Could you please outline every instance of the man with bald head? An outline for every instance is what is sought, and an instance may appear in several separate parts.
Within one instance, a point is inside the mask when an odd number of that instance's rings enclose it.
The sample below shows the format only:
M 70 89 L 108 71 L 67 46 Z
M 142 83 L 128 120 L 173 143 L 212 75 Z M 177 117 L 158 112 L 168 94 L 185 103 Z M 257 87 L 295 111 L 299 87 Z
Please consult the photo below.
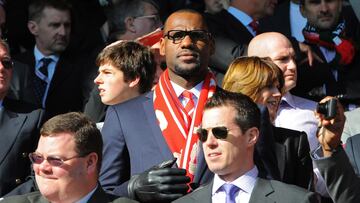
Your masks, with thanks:
M 208 61 L 214 50 L 214 42 L 202 15 L 192 10 L 180 10 L 169 16 L 164 27 L 164 35 L 160 41 L 160 54 L 165 55 L 167 68 L 159 78 L 159 82 L 152 92 L 142 95 L 127 102 L 109 107 L 102 131 L 104 142 L 104 157 L 100 177 L 100 182 L 105 189 L 119 195 L 126 195 L 141 202 L 169 202 L 182 196 L 187 193 L 188 189 L 187 183 L 191 182 L 201 184 L 210 181 L 211 174 L 206 172 L 206 165 L 202 153 L 198 153 L 198 138 L 194 132 L 201 125 L 203 107 L 206 101 L 213 93 L 216 87 L 214 77 L 208 70 Z
M 248 52 L 248 56 L 270 57 L 275 64 L 282 70 L 285 82 L 284 86 L 285 91 L 280 103 L 277 116 L 274 124 L 278 127 L 282 127 L 299 131 L 305 131 L 307 135 L 311 150 L 315 150 L 318 146 L 318 142 L 316 134 L 317 130 L 317 121 L 314 114 L 314 110 L 316 109 L 316 102 L 293 95 L 289 91 L 296 86 L 297 78 L 297 68 L 294 57 L 295 55 L 293 48 L 289 40 L 282 34 L 275 32 L 267 32 L 269 33 L 264 33 L 257 36 L 249 43 Z M 323 195 L 328 194 L 322 181 L 318 181 L 315 187 L 318 192 Z M 317 176 L 322 180 L 316 168 L 314 171 Z

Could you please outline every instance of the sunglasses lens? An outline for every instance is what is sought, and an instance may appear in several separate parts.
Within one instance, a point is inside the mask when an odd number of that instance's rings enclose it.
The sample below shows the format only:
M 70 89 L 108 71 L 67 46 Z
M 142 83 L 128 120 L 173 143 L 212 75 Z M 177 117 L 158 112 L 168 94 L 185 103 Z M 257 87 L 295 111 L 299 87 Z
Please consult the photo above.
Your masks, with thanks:
M 199 140 L 202 142 L 206 142 L 208 133 L 209 132 L 205 129 L 199 129 L 198 132 Z
M 191 39 L 193 39 L 195 41 L 201 40 L 202 41 L 207 40 L 207 34 L 203 31 L 192 31 L 190 34 Z
M 187 33 L 184 31 L 176 31 L 172 36 L 173 40 L 178 41 L 182 40 L 186 35 Z
M 13 61 L 12 63 L 11 59 L 10 59 L 5 58 L 1 60 L 1 62 L 5 69 L 12 69 L 13 65 Z
M 44 157 L 40 155 L 32 153 L 28 155 L 30 156 L 29 157 L 31 162 L 36 164 L 40 164 L 44 161 Z
M 55 166 L 60 166 L 64 163 L 63 162 L 61 159 L 53 157 L 48 157 L 47 160 L 50 164 L 50 165 Z
M 216 127 L 212 129 L 212 132 L 214 136 L 218 139 L 226 139 L 227 135 L 228 135 L 228 131 L 226 127 Z

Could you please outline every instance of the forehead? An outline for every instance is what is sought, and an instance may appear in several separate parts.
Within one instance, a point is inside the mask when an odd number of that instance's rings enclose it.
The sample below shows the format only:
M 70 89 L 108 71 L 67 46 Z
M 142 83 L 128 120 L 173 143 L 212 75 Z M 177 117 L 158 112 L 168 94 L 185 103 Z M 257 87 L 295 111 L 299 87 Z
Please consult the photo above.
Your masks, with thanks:
M 155 6 L 154 7 L 151 3 L 145 2 L 143 2 L 144 14 L 144 15 L 148 15 L 157 14 L 157 10 Z
M 170 16 L 166 22 L 164 31 L 166 32 L 170 30 L 207 30 L 203 17 L 199 14 L 198 13 L 184 12 L 178 12 Z
M 66 153 L 73 151 L 75 151 L 75 141 L 72 134 L 68 133 L 58 133 L 56 134 L 52 134 L 48 136 L 42 136 L 40 137 L 38 147 L 36 151 L 43 153 L 53 154 L 57 154 Z
M 287 39 L 283 38 L 274 38 L 272 42 L 274 43 L 268 45 L 271 45 L 269 46 L 268 47 L 269 51 L 269 55 L 272 56 L 283 55 L 281 56 L 293 55 L 295 54 L 294 50 L 292 47 L 292 45 Z
M 66 10 L 60 10 L 50 7 L 45 7 L 43 11 L 41 16 L 40 21 L 70 21 L 71 19 L 70 15 L 70 11 Z
M 229 124 L 234 123 L 233 121 L 235 120 L 236 112 L 234 107 L 227 105 L 226 106 L 214 107 L 215 108 L 206 109 L 204 112 L 202 122 L 202 127 L 204 128 L 220 126 L 226 126 L 226 128 Z M 227 116 L 222 116 L 222 115 L 226 115 Z
M 8 56 L 8 52 L 7 48 L 0 44 L 0 56 Z
M 319 4 L 323 2 L 326 3 L 338 3 L 343 0 L 303 0 L 303 5 L 308 6 L 318 5 Z

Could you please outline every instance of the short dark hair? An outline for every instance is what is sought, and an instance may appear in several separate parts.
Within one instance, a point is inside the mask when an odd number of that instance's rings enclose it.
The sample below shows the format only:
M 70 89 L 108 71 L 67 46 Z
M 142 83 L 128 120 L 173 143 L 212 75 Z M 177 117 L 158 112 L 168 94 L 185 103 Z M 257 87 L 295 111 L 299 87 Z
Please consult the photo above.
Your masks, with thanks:
M 40 20 L 44 9 L 47 7 L 48 7 L 63 11 L 67 11 L 71 12 L 72 7 L 71 6 L 68 2 L 67 0 L 32 0 L 29 6 L 28 10 L 29 16 L 29 20 L 38 21 Z
M 206 102 L 205 106 L 204 111 L 209 109 L 226 106 L 230 106 L 234 108 L 236 112 L 235 122 L 244 133 L 249 129 L 253 127 L 260 129 L 260 111 L 256 104 L 252 100 L 251 98 L 243 94 L 239 93 L 235 93 L 224 90 L 218 88 L 212 97 Z
M 75 112 L 69 112 L 71 113 L 61 114 L 54 117 L 45 122 L 40 131 L 40 135 L 44 137 L 51 136 L 54 134 L 63 133 L 69 133 L 73 136 L 76 146 L 75 150 L 79 156 L 85 156 L 93 152 L 97 153 L 98 159 L 97 168 L 99 173 L 101 167 L 103 142 L 101 134 L 95 123 L 93 122 L 87 117 L 83 113 Z
M 139 87 L 139 93 L 144 93 L 150 90 L 152 87 L 153 82 L 156 69 L 156 63 L 153 55 L 149 48 L 142 45 L 136 42 L 132 41 L 122 41 L 104 48 L 98 56 L 96 60 L 97 67 L 107 63 L 110 64 L 118 69 L 123 72 L 125 82 L 132 80 L 134 80 L 138 77 L 140 78 Z
M 193 9 L 185 8 L 186 9 L 182 9 L 178 10 L 171 14 L 171 15 L 175 13 L 188 13 L 200 15 L 202 18 L 202 22 L 205 27 L 204 27 L 207 32 L 208 30 L 208 25 L 205 19 L 205 16 L 201 13 Z M 164 26 L 163 30 L 166 30 L 167 32 L 167 24 L 168 18 L 167 18 L 164 24 Z M 164 34 L 166 34 L 165 32 Z
M 116 35 L 117 36 L 124 34 L 127 30 L 126 29 L 125 19 L 128 17 L 134 17 L 143 15 L 145 11 L 144 10 L 144 3 L 148 3 L 152 5 L 159 11 L 159 9 L 158 5 L 151 0 L 120 0 L 122 1 L 114 2 L 112 6 L 108 8 L 106 8 L 106 12 L 105 12 L 107 16 L 109 28 L 110 39 L 116 39 Z

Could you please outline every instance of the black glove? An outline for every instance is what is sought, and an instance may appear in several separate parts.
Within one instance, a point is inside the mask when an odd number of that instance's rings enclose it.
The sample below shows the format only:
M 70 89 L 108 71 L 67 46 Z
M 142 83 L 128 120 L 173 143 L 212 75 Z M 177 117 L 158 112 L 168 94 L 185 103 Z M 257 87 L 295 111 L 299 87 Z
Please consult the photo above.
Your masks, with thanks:
M 149 169 L 141 174 L 132 176 L 128 184 L 128 189 L 129 197 L 144 203 L 149 202 L 170 202 L 181 197 L 186 194 L 189 188 L 186 184 L 190 182 L 190 178 L 186 176 L 186 170 L 178 168 L 170 168 L 176 162 L 176 158 L 162 163 Z

